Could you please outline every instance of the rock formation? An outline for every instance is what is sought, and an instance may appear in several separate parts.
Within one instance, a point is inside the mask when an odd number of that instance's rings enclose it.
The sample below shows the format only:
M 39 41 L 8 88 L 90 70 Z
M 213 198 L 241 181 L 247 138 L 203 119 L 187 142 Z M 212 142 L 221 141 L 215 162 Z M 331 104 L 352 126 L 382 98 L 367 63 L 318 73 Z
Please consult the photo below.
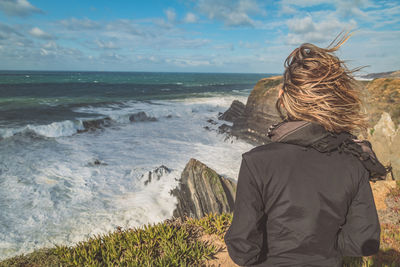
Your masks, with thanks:
M 175 188 L 170 193 L 178 198 L 177 208 L 173 211 L 173 216 L 178 217 L 182 217 L 186 216 L 194 218 L 200 218 L 211 212 L 213 213 L 232 212 L 234 208 L 234 202 L 236 191 L 236 183 L 219 175 L 214 171 L 201 162 L 193 158 L 191 158 L 185 167 L 181 175 L 179 186 Z
M 371 125 L 375 125 L 380 118 L 383 111 L 389 113 L 393 121 L 396 125 L 400 123 L 400 78 L 379 78 L 367 83 L 365 90 L 365 97 L 364 101 L 366 105 L 366 110 L 369 116 Z
M 146 185 L 154 180 L 160 180 L 161 177 L 166 174 L 170 173 L 171 171 L 169 168 L 164 165 L 160 165 L 162 166 L 158 167 L 152 171 L 149 171 L 146 175 L 142 175 L 140 179 L 141 181 L 145 176 L 146 178 L 146 180 L 144 180 L 144 185 Z
M 132 122 L 141 121 L 154 121 L 158 120 L 154 117 L 148 116 L 145 112 L 141 111 L 141 112 L 136 113 L 129 116 L 129 120 Z
M 244 111 L 235 113 L 234 115 L 241 114 L 235 118 L 235 116 L 231 116 L 228 118 L 232 118 L 233 126 L 229 127 L 226 125 L 223 126 L 222 132 L 230 132 L 232 135 L 245 140 L 255 145 L 265 144 L 269 142 L 269 138 L 267 136 L 268 127 L 272 124 L 280 120 L 280 119 L 275 109 L 275 102 L 277 98 L 278 92 L 282 85 L 282 76 L 277 76 L 273 77 L 265 78 L 258 81 L 248 98 Z M 226 117 L 221 116 L 220 119 L 227 120 Z M 234 104 L 232 102 L 231 111 Z M 224 116 L 229 110 L 223 114 Z
M 390 165 L 392 168 L 392 174 L 394 179 L 400 179 L 400 125 L 396 128 L 390 116 L 387 112 L 383 112 L 380 119 L 373 129 L 368 133 L 368 139 L 371 143 L 374 150 L 379 160 L 386 166 Z
M 360 77 L 368 79 L 385 78 L 400 78 L 400 70 L 396 70 L 398 71 L 383 72 L 379 73 L 372 73 L 365 75 L 364 75 Z
M 231 105 L 230 108 L 221 115 L 218 118 L 218 119 L 227 121 L 232 122 L 233 122 L 238 118 L 243 115 L 245 108 L 245 104 L 237 100 L 234 100 Z

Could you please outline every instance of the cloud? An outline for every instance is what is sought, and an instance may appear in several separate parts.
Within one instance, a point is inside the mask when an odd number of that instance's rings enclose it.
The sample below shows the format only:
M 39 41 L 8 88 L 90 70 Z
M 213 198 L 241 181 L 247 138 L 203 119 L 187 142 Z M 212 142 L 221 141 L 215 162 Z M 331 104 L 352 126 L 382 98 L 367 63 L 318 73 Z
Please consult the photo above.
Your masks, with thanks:
M 29 32 L 30 35 L 37 38 L 46 40 L 53 39 L 53 37 L 49 34 L 45 32 L 39 28 L 37 27 L 33 27 L 35 28 L 32 28 Z
M 314 22 L 311 16 L 309 16 L 299 19 L 297 18 L 288 20 L 287 23 L 289 31 L 286 40 L 287 44 L 292 45 L 299 45 L 306 42 L 320 44 L 320 43 L 333 40 L 335 36 L 343 30 L 347 30 L 354 29 L 357 25 L 356 21 L 352 20 L 348 22 L 340 22 L 337 18 L 333 17 L 327 17 L 326 19 L 316 22 Z
M 167 17 L 168 22 L 175 22 L 176 18 L 176 13 L 174 9 L 170 8 L 169 7 L 166 11 L 165 9 L 165 13 Z
M 44 13 L 42 10 L 36 7 L 31 4 L 26 0 L 1 0 L 0 3 L 0 10 L 5 14 L 9 16 L 19 16 L 24 17 L 37 13 Z
M 335 4 L 337 12 L 341 15 L 347 17 L 357 16 L 366 19 L 368 19 L 368 15 L 363 11 L 362 12 L 361 8 L 365 8 L 371 5 L 368 0 L 357 0 L 353 1 L 343 0 L 337 0 L 339 1 L 335 1 Z
M 102 26 L 99 22 L 91 20 L 87 18 L 82 19 L 70 18 L 71 19 L 67 19 L 58 21 L 58 24 L 60 24 L 69 30 L 76 31 L 93 30 L 97 30 L 102 28 Z
M 335 2 L 334 0 L 304 0 L 300 1 L 296 0 L 282 0 L 281 3 L 282 6 L 292 6 L 292 5 L 300 7 L 307 7 L 319 5 L 328 3 L 332 3 L 331 4 Z
M 197 17 L 194 13 L 188 12 L 185 17 L 183 21 L 186 23 L 195 23 L 197 21 Z
M 227 26 L 235 27 L 242 26 L 247 26 L 254 27 L 255 21 L 249 15 L 256 14 L 264 14 L 263 9 L 259 6 L 257 2 L 252 0 L 238 0 L 234 1 L 224 0 L 199 0 L 197 4 L 197 8 L 199 11 L 210 19 L 213 19 L 221 21 Z
M 111 41 L 95 40 L 95 44 L 99 47 L 97 48 L 106 49 L 118 49 L 118 48 L 115 43 Z
M 23 35 L 16 30 L 14 28 L 0 22 L 0 40 L 6 40 L 11 38 L 11 35 L 14 35 L 22 37 Z

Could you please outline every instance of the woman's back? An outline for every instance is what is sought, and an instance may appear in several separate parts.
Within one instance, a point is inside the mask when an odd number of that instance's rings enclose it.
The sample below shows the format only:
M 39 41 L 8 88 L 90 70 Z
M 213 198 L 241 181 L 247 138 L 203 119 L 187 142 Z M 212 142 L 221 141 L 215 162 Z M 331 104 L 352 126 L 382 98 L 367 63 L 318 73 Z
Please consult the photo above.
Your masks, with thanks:
M 241 212 L 240 216 L 234 217 L 234 221 L 225 238 L 231 257 L 244 265 L 257 262 L 251 254 L 258 250 L 248 244 L 249 253 L 235 252 L 236 247 L 243 248 L 247 246 L 242 240 L 250 240 L 253 235 L 264 235 L 263 245 L 260 249 L 260 257 L 265 259 L 260 266 L 340 266 L 343 249 L 360 256 L 361 252 L 355 251 L 352 242 L 361 243 L 371 239 L 378 240 L 374 247 L 379 246 L 379 223 L 375 208 L 369 183 L 369 174 L 360 161 L 351 154 L 341 153 L 338 147 L 331 146 L 330 152 L 321 152 L 309 146 L 303 145 L 315 140 L 315 135 L 300 136 L 295 130 L 285 136 L 288 141 L 290 137 L 294 141 L 287 143 L 275 142 L 267 145 L 259 146 L 243 154 L 243 160 L 237 194 L 235 212 Z M 342 239 L 350 244 L 344 243 L 340 251 L 337 243 L 340 227 L 346 223 L 346 216 L 358 192 L 371 205 L 361 212 L 366 212 L 363 222 L 369 225 L 357 225 L 353 227 L 368 228 L 362 237 L 354 236 Z M 254 199 L 254 206 L 240 205 L 241 199 Z M 258 212 L 253 210 L 258 210 L 260 219 L 258 228 L 256 221 L 248 221 Z M 322 129 L 317 124 L 306 123 L 306 127 Z M 377 247 L 368 253 L 374 253 Z M 255 187 L 248 187 L 251 183 Z M 258 203 L 265 203 L 261 207 Z M 263 214 L 268 215 L 261 218 Z

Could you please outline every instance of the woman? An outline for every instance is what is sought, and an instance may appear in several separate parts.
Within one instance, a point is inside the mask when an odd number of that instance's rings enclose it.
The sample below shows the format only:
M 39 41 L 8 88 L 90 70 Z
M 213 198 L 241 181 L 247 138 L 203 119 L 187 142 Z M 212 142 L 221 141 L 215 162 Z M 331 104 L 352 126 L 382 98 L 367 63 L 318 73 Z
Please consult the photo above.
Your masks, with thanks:
M 367 129 L 366 116 L 361 113 L 361 102 L 352 73 L 333 53 L 350 37 L 345 33 L 340 39 L 336 38 L 328 48 L 324 49 L 311 44 L 304 44 L 294 50 L 285 61 L 285 71 L 283 77 L 283 86 L 279 94 L 276 106 L 282 117 L 282 107 L 286 114 L 283 121 L 270 127 L 269 135 L 273 143 L 256 147 L 243 154 L 238 180 L 234 212 L 232 223 L 225 236 L 225 240 L 229 254 L 233 261 L 240 265 L 265 266 L 342 266 L 342 256 L 366 256 L 378 253 L 380 242 L 380 225 L 369 181 L 371 179 L 383 179 L 386 173 L 385 168 L 380 164 L 372 150 L 369 142 L 357 140 L 350 132 Z

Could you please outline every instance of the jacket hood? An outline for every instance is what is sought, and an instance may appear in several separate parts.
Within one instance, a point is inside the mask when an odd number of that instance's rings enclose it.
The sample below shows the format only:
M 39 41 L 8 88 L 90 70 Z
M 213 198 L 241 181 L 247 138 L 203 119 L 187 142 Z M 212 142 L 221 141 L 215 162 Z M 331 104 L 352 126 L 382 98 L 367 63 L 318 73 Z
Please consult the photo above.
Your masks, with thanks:
M 389 170 L 384 167 L 379 161 L 376 156 L 369 141 L 365 140 L 358 140 L 357 137 L 347 132 L 335 133 L 327 131 L 322 125 L 316 123 L 305 121 L 285 121 L 271 125 L 268 131 L 268 136 L 272 142 L 288 143 L 313 148 L 322 153 L 326 153 L 336 150 L 356 156 L 370 173 L 370 180 L 384 180 Z

